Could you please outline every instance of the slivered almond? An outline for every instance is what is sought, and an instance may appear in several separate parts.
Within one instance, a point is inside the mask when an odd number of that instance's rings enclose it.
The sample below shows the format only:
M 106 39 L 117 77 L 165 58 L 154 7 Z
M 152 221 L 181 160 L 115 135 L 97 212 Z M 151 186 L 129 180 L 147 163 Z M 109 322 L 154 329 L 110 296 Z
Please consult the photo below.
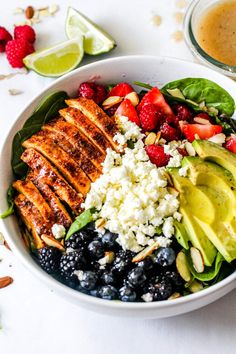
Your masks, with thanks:
M 191 279 L 191 274 L 188 266 L 187 259 L 187 258 L 184 252 L 182 251 L 180 251 L 177 256 L 176 259 L 176 267 L 181 277 L 187 282 L 189 282 Z
M 191 292 L 194 293 L 195 293 L 203 289 L 203 287 L 202 283 L 199 282 L 195 280 L 194 281 L 190 283 L 189 287 L 188 287 Z
M 64 251 L 64 248 L 61 243 L 52 237 L 47 235 L 43 234 L 41 237 L 44 242 L 49 246 L 51 246 L 57 248 L 62 251 Z
M 146 146 L 154 144 L 156 139 L 156 134 L 154 132 L 150 132 L 152 133 L 149 133 L 145 139 L 145 145 L 148 145 Z
M 13 282 L 13 278 L 9 276 L 4 276 L 6 277 L 1 277 L 0 280 L 0 289 L 6 287 L 12 283 Z
M 125 96 L 125 98 L 130 100 L 133 106 L 137 106 L 139 102 L 139 98 L 138 94 L 134 91 L 129 93 Z
M 112 96 L 108 97 L 105 101 L 103 101 L 102 105 L 104 109 L 105 110 L 106 110 L 119 103 L 123 100 L 123 97 L 117 96 Z
M 195 122 L 203 125 L 210 125 L 211 123 L 210 124 L 209 120 L 199 117 L 195 117 L 194 120 Z
M 155 144 L 158 144 L 160 140 L 161 136 L 161 132 L 159 130 L 158 133 L 156 135 Z
M 190 142 L 186 142 L 185 144 L 185 148 L 189 156 L 195 156 L 196 154 L 196 152 L 194 148 Z
M 202 255 L 199 249 L 195 248 L 196 247 L 191 247 L 190 249 L 190 253 L 193 264 L 193 265 L 195 269 L 198 273 L 202 273 L 204 270 L 204 263 Z
M 177 292 L 173 293 L 168 299 L 169 300 L 173 300 L 181 297 L 181 294 Z
M 137 263 L 135 262 L 139 262 L 141 261 L 151 254 L 152 254 L 154 250 L 156 250 L 159 246 L 159 244 L 156 240 L 153 244 L 147 247 L 137 254 L 132 260 L 132 262 Z
M 101 219 L 97 219 L 95 223 L 95 227 L 98 228 L 100 228 L 104 226 L 105 224 L 105 219 L 103 218 L 99 218 Z

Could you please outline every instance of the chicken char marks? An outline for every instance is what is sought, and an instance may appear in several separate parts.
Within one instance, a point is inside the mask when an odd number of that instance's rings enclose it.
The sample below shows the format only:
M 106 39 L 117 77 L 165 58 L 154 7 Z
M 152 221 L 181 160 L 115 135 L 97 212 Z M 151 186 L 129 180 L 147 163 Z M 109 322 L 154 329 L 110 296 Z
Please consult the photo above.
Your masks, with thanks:
M 106 115 L 104 111 L 90 99 L 66 100 L 70 107 L 60 110 L 60 116 L 45 124 L 39 132 L 33 135 L 21 144 L 26 148 L 21 157 L 30 169 L 25 180 L 14 181 L 13 186 L 18 193 L 15 199 L 16 208 L 24 224 L 33 237 L 37 249 L 47 245 L 63 249 L 62 243 L 54 238 L 52 231 L 53 224 L 57 223 L 68 229 L 73 220 L 73 215 L 79 215 L 82 210 L 81 205 L 89 190 L 91 183 L 97 179 L 102 172 L 102 163 L 106 156 L 106 148 L 112 148 L 117 151 L 117 144 L 113 140 L 114 135 L 119 131 L 114 120 Z

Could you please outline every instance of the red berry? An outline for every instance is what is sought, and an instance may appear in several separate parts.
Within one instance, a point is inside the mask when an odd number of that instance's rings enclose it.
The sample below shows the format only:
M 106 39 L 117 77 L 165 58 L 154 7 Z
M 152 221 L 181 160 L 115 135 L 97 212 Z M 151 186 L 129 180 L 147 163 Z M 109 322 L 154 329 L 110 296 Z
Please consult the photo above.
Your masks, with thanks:
M 172 107 L 176 117 L 175 124 L 177 125 L 179 121 L 185 121 L 190 122 L 192 119 L 192 113 L 188 107 L 182 104 L 176 104 Z
M 226 141 L 225 146 L 226 149 L 234 153 L 236 153 L 236 136 L 235 134 L 231 134 L 230 138 L 228 138 L 230 139 Z
M 143 131 L 151 131 L 157 128 L 158 124 L 159 122 L 160 124 L 161 117 L 160 112 L 158 112 L 156 107 L 152 104 L 145 104 L 147 105 L 143 106 L 140 112 L 139 116 L 142 128 L 145 130 Z
M 134 88 L 133 90 L 132 86 L 125 82 L 121 82 L 112 88 L 109 93 L 108 96 L 117 96 L 124 97 L 128 94 L 134 91 Z
M 111 117 L 115 115 L 115 113 L 117 110 L 120 104 L 121 103 L 118 103 L 114 105 L 106 110 L 106 114 Z
M 179 130 L 171 126 L 167 123 L 165 123 L 160 127 L 161 137 L 168 141 L 177 140 L 179 140 L 180 136 L 181 135 Z
M 106 97 L 106 92 L 105 88 L 101 85 L 91 82 L 84 82 L 80 84 L 78 91 L 78 95 L 85 98 L 92 99 L 98 104 L 102 102 Z
M 208 139 L 213 136 L 222 132 L 222 126 L 218 125 L 206 124 L 181 124 L 181 126 L 180 127 L 184 135 L 187 139 L 187 140 L 191 142 L 195 140 L 197 136 L 198 138 L 202 140 Z
M 131 121 L 135 123 L 139 126 L 140 126 L 140 120 L 137 113 L 135 108 L 132 104 L 129 99 L 124 99 L 124 100 L 119 106 L 115 113 L 115 115 L 125 116 Z
M 6 55 L 8 60 L 10 64 L 13 68 L 20 68 L 24 67 L 23 59 L 28 55 L 34 52 L 35 51 L 33 46 L 31 43 L 21 40 L 12 40 L 7 43 L 6 48 Z
M 140 112 L 146 104 L 151 104 L 155 105 L 156 109 L 161 112 L 162 112 L 163 115 L 168 116 L 173 116 L 173 114 L 172 110 L 168 104 L 165 100 L 164 97 L 160 91 L 157 87 L 154 87 L 144 95 L 142 99 L 137 108 Z
M 170 157 L 170 155 L 165 154 L 163 146 L 160 146 L 153 144 L 152 145 L 146 146 L 145 149 L 150 159 L 150 161 L 158 167 L 166 166 L 168 164 Z
M 210 117 L 207 113 L 203 112 L 198 114 L 194 117 L 198 118 L 196 117 L 202 118 L 209 121 L 210 122 L 212 122 Z
M 0 27 L 0 52 L 4 52 L 5 50 L 6 45 L 8 41 L 12 40 L 12 36 L 11 35 L 4 27 Z
M 23 25 L 21 26 L 16 26 L 14 30 L 14 39 L 18 40 L 22 40 L 30 43 L 34 43 L 36 38 L 36 35 L 34 30 L 31 26 L 27 25 Z
M 177 149 L 178 151 L 183 157 L 188 156 L 188 154 L 185 148 L 180 148 L 178 147 Z

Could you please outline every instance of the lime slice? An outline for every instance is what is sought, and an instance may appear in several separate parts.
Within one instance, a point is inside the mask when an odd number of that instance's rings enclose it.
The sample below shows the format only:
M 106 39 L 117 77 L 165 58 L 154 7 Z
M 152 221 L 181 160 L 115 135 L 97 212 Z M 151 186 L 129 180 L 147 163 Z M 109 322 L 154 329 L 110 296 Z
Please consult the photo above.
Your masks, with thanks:
M 78 36 L 75 38 L 71 39 L 44 50 L 38 51 L 25 57 L 23 61 L 26 67 L 33 70 L 39 74 L 45 76 L 53 77 L 57 77 L 62 75 L 72 70 L 77 67 L 80 63 L 82 59 L 84 54 L 83 45 L 83 36 Z
M 85 53 L 92 55 L 96 55 L 110 51 L 116 44 L 113 38 L 108 34 L 104 30 L 94 23 L 84 15 L 78 11 L 73 8 L 69 7 L 68 10 L 66 22 L 66 33 L 69 38 L 73 38 L 79 35 L 84 35 L 84 49 Z

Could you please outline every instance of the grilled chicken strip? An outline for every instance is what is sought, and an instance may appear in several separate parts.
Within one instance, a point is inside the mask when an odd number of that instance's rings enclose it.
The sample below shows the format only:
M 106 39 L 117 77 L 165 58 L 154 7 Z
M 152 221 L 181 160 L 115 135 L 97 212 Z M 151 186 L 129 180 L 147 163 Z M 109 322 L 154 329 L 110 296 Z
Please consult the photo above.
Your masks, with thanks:
M 28 173 L 27 178 L 27 180 L 32 181 L 36 186 L 41 193 L 43 197 L 47 202 L 50 207 L 52 212 L 53 212 L 53 217 L 54 223 L 57 223 L 64 226 L 65 228 L 69 228 L 72 222 L 72 220 L 69 214 L 54 192 L 52 191 L 48 185 L 42 183 L 38 177 L 37 173 L 33 170 L 32 170 Z
M 89 190 L 91 182 L 87 176 L 80 167 L 70 155 L 54 143 L 52 139 L 48 138 L 46 132 L 42 131 L 34 135 L 30 138 L 23 142 L 23 146 L 27 148 L 33 148 L 43 154 L 47 159 L 51 161 L 64 176 L 68 181 L 77 191 L 82 193 L 85 196 Z
M 46 125 L 42 128 L 46 133 L 48 138 L 52 139 L 56 144 L 69 154 L 86 174 L 90 179 L 90 180 L 94 182 L 100 175 L 101 174 L 97 167 L 93 164 L 91 160 L 90 160 L 82 153 L 75 148 L 70 142 L 70 141 L 65 138 L 64 135 L 52 126 L 50 125 Z
M 44 219 L 41 215 L 39 211 L 23 194 L 19 194 L 15 199 L 15 204 L 20 215 L 28 230 L 32 235 L 34 239 L 35 244 L 37 248 L 41 248 L 44 246 L 44 242 L 41 240 L 40 235 L 44 233 L 51 234 L 51 229 L 49 225 Z
M 87 136 L 96 147 L 104 154 L 106 153 L 106 149 L 111 147 L 111 145 L 103 134 L 101 130 L 88 118 L 81 112 L 77 109 L 72 107 L 68 107 L 64 109 L 61 109 L 59 112 L 64 119 L 78 128 L 83 134 Z
M 83 201 L 83 197 L 81 193 L 77 193 L 66 181 L 57 171 L 40 153 L 33 149 L 30 148 L 25 150 L 21 157 L 22 160 L 31 168 L 32 168 L 37 175 L 37 179 L 40 183 L 48 185 L 57 194 L 60 199 L 68 204 L 75 214 L 78 214 L 82 211 L 80 206 Z
M 104 135 L 110 143 L 113 148 L 117 151 L 118 151 L 118 145 L 113 139 L 116 133 L 120 132 L 119 131 L 118 127 L 113 119 L 106 114 L 93 100 L 81 97 L 77 98 L 79 99 L 70 99 L 66 100 L 66 103 L 71 107 L 76 108 L 79 110 L 87 117 L 102 131 Z
M 45 221 L 52 224 L 54 220 L 53 221 L 53 216 L 54 216 L 50 207 L 32 181 L 28 180 L 26 181 L 18 180 L 13 183 L 13 186 L 17 191 L 25 196 L 39 211 L 41 215 Z
M 64 136 L 74 147 L 76 149 L 82 154 L 86 156 L 100 171 L 102 171 L 101 167 L 101 163 L 104 161 L 106 154 L 102 152 L 93 145 L 88 138 L 84 135 L 73 125 L 61 119 L 57 119 L 50 122 L 46 125 L 44 125 L 42 129 L 46 130 L 52 130 L 57 132 Z

